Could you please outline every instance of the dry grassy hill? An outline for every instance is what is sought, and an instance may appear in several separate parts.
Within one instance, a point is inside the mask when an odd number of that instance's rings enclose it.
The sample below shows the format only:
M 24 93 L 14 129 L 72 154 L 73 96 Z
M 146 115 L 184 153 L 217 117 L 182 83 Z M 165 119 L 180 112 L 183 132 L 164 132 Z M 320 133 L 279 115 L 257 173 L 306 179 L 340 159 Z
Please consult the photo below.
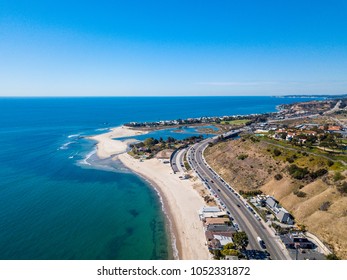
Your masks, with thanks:
M 260 189 L 266 194 L 273 195 L 289 211 L 293 214 L 298 224 L 303 224 L 311 232 L 318 236 L 322 241 L 331 246 L 340 258 L 347 259 L 347 196 L 342 195 L 336 186 L 342 184 L 344 178 L 334 181 L 336 166 L 329 164 L 328 160 L 315 156 L 279 148 L 263 141 L 258 142 L 253 139 L 240 139 L 220 143 L 206 150 L 205 157 L 208 163 L 229 183 L 239 190 L 249 190 Z M 329 170 L 328 173 L 315 179 L 294 179 L 288 172 L 288 167 L 291 163 L 301 167 L 307 167 L 309 171 L 316 171 L 323 168 Z M 277 180 L 273 177 L 280 173 L 283 179 Z M 279 155 L 274 154 L 275 149 L 280 151 Z M 289 157 L 291 162 L 287 162 Z

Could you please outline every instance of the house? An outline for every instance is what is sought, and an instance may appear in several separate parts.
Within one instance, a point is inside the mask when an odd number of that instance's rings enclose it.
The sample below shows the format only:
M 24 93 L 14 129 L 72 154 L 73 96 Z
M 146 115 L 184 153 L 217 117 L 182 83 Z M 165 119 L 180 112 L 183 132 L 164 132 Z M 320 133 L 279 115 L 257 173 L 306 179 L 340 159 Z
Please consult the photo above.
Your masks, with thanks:
M 232 233 L 236 233 L 236 229 L 233 226 L 229 225 L 224 225 L 216 224 L 218 225 L 211 224 L 206 227 L 206 231 L 210 231 L 214 233 L 220 233 L 222 232 L 227 233 L 225 232 Z
M 220 241 L 216 239 L 212 239 L 211 241 L 207 242 L 208 250 L 212 251 L 216 250 L 220 250 L 224 248 L 223 247 L 220 242 Z
M 317 132 L 316 131 L 312 131 L 308 130 L 309 131 L 302 131 L 303 134 L 312 136 L 316 136 L 317 134 Z
M 232 236 L 229 236 L 225 234 L 214 234 L 214 239 L 217 239 L 220 243 L 223 246 L 229 243 L 232 243 L 233 241 Z
M 280 208 L 279 212 L 276 214 L 276 218 L 282 223 L 283 223 L 287 224 L 292 225 L 294 224 L 294 220 L 291 214 L 283 208 Z
M 278 202 L 279 201 L 276 201 L 273 197 L 269 196 L 270 197 L 267 197 L 266 201 L 266 205 L 272 210 L 276 208 L 277 208 Z
M 206 207 L 202 207 L 199 211 L 199 216 L 200 220 L 204 220 L 207 218 L 216 218 L 220 217 L 227 216 L 227 214 L 224 210 L 223 212 L 219 207 L 212 207 L 204 206 Z
M 256 201 L 261 207 L 265 207 L 266 205 L 266 198 L 267 200 L 266 196 L 262 195 L 257 195 L 256 200 Z
M 289 141 L 293 139 L 296 135 L 296 133 L 290 132 L 288 132 L 286 138 L 287 141 Z
M 334 132 L 341 131 L 342 127 L 341 129 L 341 126 L 328 126 L 328 129 L 326 129 L 330 132 Z
M 218 233 L 208 230 L 206 232 L 205 230 L 205 235 L 207 242 L 207 243 L 209 250 L 212 250 L 223 249 L 223 246 L 229 243 L 231 243 L 233 242 L 232 238 L 233 234 L 232 232 L 218 232 Z
M 312 249 L 316 247 L 316 245 L 309 240 L 307 238 L 304 234 L 295 232 L 293 233 L 289 233 L 281 236 L 281 238 L 287 249 L 288 248 L 293 249 L 297 248 L 308 249 Z

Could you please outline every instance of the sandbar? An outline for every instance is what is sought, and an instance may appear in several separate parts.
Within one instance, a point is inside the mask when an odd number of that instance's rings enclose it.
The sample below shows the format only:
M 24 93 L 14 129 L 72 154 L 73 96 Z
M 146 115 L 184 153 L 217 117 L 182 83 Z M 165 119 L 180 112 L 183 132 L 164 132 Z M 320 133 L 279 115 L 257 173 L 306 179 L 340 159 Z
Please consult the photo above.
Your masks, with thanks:
M 147 132 L 138 130 L 131 129 L 124 126 L 119 126 L 121 127 L 112 128 L 110 132 L 89 137 L 87 138 L 92 140 L 97 141 L 97 154 L 99 158 L 103 159 L 108 158 L 115 155 L 126 152 L 128 147 L 128 144 L 137 141 L 133 139 L 129 139 L 124 141 L 112 139 L 115 138 L 129 137 L 148 133 Z

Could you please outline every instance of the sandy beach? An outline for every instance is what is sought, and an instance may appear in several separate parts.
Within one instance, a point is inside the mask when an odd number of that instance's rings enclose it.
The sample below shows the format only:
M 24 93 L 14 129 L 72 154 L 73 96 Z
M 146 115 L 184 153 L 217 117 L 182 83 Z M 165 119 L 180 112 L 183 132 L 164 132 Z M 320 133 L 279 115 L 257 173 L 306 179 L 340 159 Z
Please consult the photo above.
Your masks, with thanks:
M 113 138 L 129 137 L 137 135 L 145 134 L 148 132 L 138 130 L 134 130 L 123 126 L 120 127 L 112 128 L 111 131 L 106 133 L 89 137 L 87 138 L 92 140 L 97 141 L 97 154 L 99 158 L 103 159 L 122 153 L 126 152 L 127 147 L 129 143 L 133 142 L 135 141 L 130 139 L 125 141 L 115 140 Z
M 209 254 L 205 242 L 205 238 L 202 224 L 198 217 L 198 210 L 204 205 L 204 201 L 200 196 L 193 188 L 193 183 L 189 180 L 183 180 L 179 179 L 179 175 L 174 174 L 169 164 L 164 164 L 159 160 L 154 158 L 140 162 L 126 153 L 117 156 L 125 166 L 146 178 L 152 182 L 163 198 L 164 202 L 164 206 L 168 213 L 170 219 L 172 220 L 174 233 L 176 237 L 177 248 L 179 253 L 179 258 L 188 260 L 209 259 Z
M 193 189 L 193 182 L 189 180 L 181 180 L 178 174 L 174 174 L 169 164 L 165 164 L 161 161 L 155 158 L 148 160 L 141 161 L 132 157 L 126 153 L 127 143 L 117 140 L 112 140 L 112 138 L 131 136 L 144 133 L 145 132 L 133 130 L 125 127 L 118 127 L 107 133 L 89 138 L 97 141 L 97 153 L 100 158 L 105 158 L 112 157 L 119 160 L 127 167 L 136 173 L 148 180 L 159 193 L 163 200 L 165 210 L 171 222 L 171 226 L 176 240 L 176 244 L 179 259 L 190 260 L 209 259 L 209 254 L 205 242 L 205 238 L 202 224 L 198 216 L 198 210 L 205 204 L 200 195 Z

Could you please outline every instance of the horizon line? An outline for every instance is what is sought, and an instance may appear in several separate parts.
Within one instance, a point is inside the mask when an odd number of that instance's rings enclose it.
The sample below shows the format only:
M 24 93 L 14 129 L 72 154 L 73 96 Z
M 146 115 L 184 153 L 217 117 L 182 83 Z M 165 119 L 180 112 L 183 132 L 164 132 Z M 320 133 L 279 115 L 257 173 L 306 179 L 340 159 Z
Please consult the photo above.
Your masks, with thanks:
M 129 97 L 277 97 L 300 96 L 343 96 L 347 95 L 347 93 L 339 94 L 333 94 L 327 93 L 325 94 L 283 94 L 261 95 L 251 95 L 253 94 L 247 95 L 100 95 L 102 96 L 94 95 L 55 95 L 51 96 L 33 95 L 27 96 L 23 95 L 9 96 L 3 95 L 5 96 L 0 96 L 0 98 L 98 98 L 106 98 Z

